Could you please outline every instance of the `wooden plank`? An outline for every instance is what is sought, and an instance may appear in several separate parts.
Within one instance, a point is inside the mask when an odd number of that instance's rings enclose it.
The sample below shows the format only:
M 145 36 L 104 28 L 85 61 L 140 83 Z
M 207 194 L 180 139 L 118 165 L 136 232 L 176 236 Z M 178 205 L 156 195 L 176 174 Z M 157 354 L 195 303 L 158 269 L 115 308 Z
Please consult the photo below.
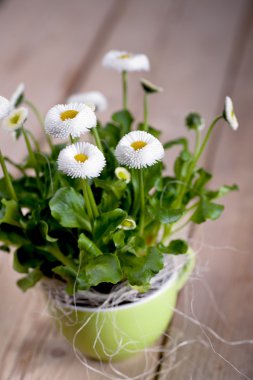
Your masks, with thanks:
M 170 371 L 170 379 L 235 379 L 253 379 L 253 327 L 252 318 L 253 308 L 251 303 L 253 284 L 253 263 L 251 251 L 252 237 L 251 229 L 252 219 L 252 206 L 251 197 L 252 178 L 251 174 L 252 152 L 251 146 L 252 134 L 251 122 L 252 118 L 252 110 L 250 98 L 253 88 L 252 72 L 253 58 L 253 22 L 253 7 L 248 7 L 247 14 L 237 36 L 246 38 L 247 45 L 245 51 L 241 48 L 246 45 L 244 40 L 235 41 L 233 57 L 237 60 L 228 75 L 224 76 L 224 83 L 221 95 L 225 95 L 228 91 L 233 97 L 241 127 L 235 135 L 227 125 L 222 124 L 222 136 L 217 134 L 213 140 L 213 145 L 208 155 L 208 166 L 213 168 L 215 175 L 214 187 L 234 180 L 241 188 L 240 192 L 229 196 L 224 202 L 227 210 L 222 218 L 214 224 L 210 223 L 199 229 L 193 236 L 193 241 L 200 251 L 198 259 L 197 274 L 183 293 L 178 306 L 179 312 L 185 312 L 187 316 L 179 315 L 175 317 L 170 331 L 172 335 L 177 335 L 180 330 L 184 332 L 178 342 L 179 346 L 173 362 L 169 363 L 169 358 L 165 357 L 163 369 L 167 374 L 158 379 L 167 379 L 168 373 L 173 364 L 176 368 Z M 176 346 L 169 342 L 168 350 L 175 350 Z M 213 331 L 203 328 L 199 323 L 209 327 Z M 234 71 L 239 75 L 230 75 Z M 237 50 L 242 50 L 240 55 Z
M 111 28 L 120 16 L 121 9 L 115 0 L 109 0 L 105 3 L 98 0 L 77 0 L 73 3 L 66 1 L 56 0 L 52 1 L 48 0 L 43 1 L 37 0 L 25 0 L 21 2 L 17 0 L 11 0 L 2 4 L 0 11 L 0 32 L 4 42 L 1 48 L 0 81 L 1 95 L 8 97 L 21 80 L 26 84 L 28 98 L 33 99 L 43 114 L 51 107 L 58 103 L 66 90 L 72 86 L 80 67 L 85 67 L 87 62 L 91 60 L 96 51 L 98 38 L 102 44 L 107 37 L 106 28 Z M 0 131 L 1 146 L 4 153 L 9 152 L 13 142 L 12 137 L 5 132 Z M 12 151 L 13 159 L 20 159 L 26 151 L 23 142 L 21 140 Z M 32 114 L 30 118 L 36 136 L 41 138 L 41 130 Z

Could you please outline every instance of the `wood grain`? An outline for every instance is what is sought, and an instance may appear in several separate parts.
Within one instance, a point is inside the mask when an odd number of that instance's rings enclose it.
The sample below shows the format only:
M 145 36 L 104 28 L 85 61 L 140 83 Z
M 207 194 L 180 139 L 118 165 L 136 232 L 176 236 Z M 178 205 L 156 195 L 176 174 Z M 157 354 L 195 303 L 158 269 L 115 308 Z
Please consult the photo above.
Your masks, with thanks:
M 184 311 L 186 316 L 175 316 L 170 332 L 176 335 L 180 329 L 184 331 L 177 344 L 190 342 L 179 349 L 173 364 L 178 363 L 178 367 L 170 372 L 170 379 L 188 378 L 197 379 L 253 379 L 253 348 L 252 344 L 253 332 L 252 317 L 253 309 L 251 301 L 253 288 L 253 261 L 251 252 L 252 238 L 251 228 L 252 220 L 251 212 L 252 202 L 252 180 L 250 175 L 253 156 L 251 146 L 252 133 L 251 120 L 253 115 L 250 95 L 253 89 L 252 71 L 253 57 L 252 41 L 253 33 L 253 9 L 249 6 L 241 34 L 238 30 L 238 36 L 244 36 L 243 40 L 235 44 L 233 57 L 238 57 L 238 48 L 241 52 L 240 60 L 232 63 L 235 75 L 230 72 L 224 76 L 223 92 L 228 90 L 235 101 L 237 113 L 240 121 L 240 129 L 235 134 L 226 124 L 221 125 L 222 131 L 217 131 L 207 156 L 207 166 L 213 169 L 215 176 L 214 187 L 226 183 L 231 183 L 231 177 L 240 187 L 240 192 L 229 196 L 225 201 L 226 210 L 224 216 L 214 224 L 208 222 L 204 227 L 196 229 L 191 239 L 199 251 L 198 263 L 196 276 L 183 292 L 178 308 L 180 312 Z M 187 316 L 212 329 L 221 339 L 214 336 L 210 331 L 197 325 L 191 320 L 187 320 Z M 165 355 L 164 368 L 168 368 L 168 359 Z M 173 350 L 173 345 L 168 342 L 168 348 Z M 167 380 L 168 373 L 160 378 Z
M 29 0 L 20 1 L 12 0 L 2 4 L 0 11 L 0 34 L 4 36 L 0 64 L 0 80 L 1 92 L 3 96 L 9 97 L 17 85 L 22 81 L 26 84 L 26 96 L 39 106 L 40 111 L 44 114 L 48 109 L 62 100 L 67 89 L 73 87 L 78 79 L 76 75 L 96 53 L 98 34 L 102 44 L 108 36 L 104 31 L 108 26 L 112 27 L 116 21 L 117 7 L 115 0 L 109 0 L 105 2 L 98 0 L 75 0 L 74 7 L 71 2 L 58 0 L 51 1 Z M 12 137 L 1 131 L 0 137 L 2 152 L 8 152 L 13 142 Z M 12 149 L 13 159 L 20 159 L 26 151 L 22 140 L 16 144 L 17 149 Z M 31 114 L 31 122 L 37 137 L 41 139 L 42 133 L 35 118 Z M 12 27 L 9 26 L 12 19 Z

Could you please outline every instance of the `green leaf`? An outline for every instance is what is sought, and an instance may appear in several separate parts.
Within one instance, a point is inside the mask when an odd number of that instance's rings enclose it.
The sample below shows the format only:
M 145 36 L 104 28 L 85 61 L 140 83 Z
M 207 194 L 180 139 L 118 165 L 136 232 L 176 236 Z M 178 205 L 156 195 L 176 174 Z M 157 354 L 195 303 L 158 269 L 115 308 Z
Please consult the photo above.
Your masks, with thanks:
M 229 185 L 225 185 L 221 187 L 217 190 L 214 191 L 210 190 L 209 190 L 205 192 L 205 196 L 210 200 L 219 198 L 224 196 L 233 191 L 238 191 L 239 189 L 239 187 L 235 184 L 230 186 Z
M 99 135 L 102 141 L 106 142 L 110 147 L 115 148 L 117 144 L 120 139 L 121 135 L 121 129 L 119 125 L 116 125 L 112 123 L 108 123 L 102 128 L 98 127 L 98 129 Z
M 118 180 L 111 181 L 107 180 L 95 179 L 94 184 L 95 182 L 95 186 L 103 189 L 109 193 L 112 193 L 115 198 L 120 199 L 123 195 L 127 185 L 126 184 L 124 181 Z
M 28 273 L 29 269 L 31 268 L 35 268 L 39 267 L 42 263 L 55 262 L 57 262 L 56 261 L 55 257 L 50 254 L 46 249 L 44 250 L 40 249 L 32 244 L 27 244 L 20 247 L 14 252 L 13 265 L 14 269 L 19 272 L 22 273 Z
M 102 253 L 95 243 L 89 239 L 82 233 L 79 237 L 78 242 L 78 247 L 80 251 L 84 251 L 84 254 L 88 254 L 92 256 L 98 256 L 102 255 Z
M 128 252 L 132 253 L 136 256 L 141 257 L 139 256 L 143 256 L 143 253 L 146 249 L 146 243 L 143 237 L 140 236 L 136 234 L 132 235 L 132 233 L 128 238 L 124 245 L 124 246 L 121 247 L 120 251 L 121 253 Z
M 19 246 L 23 244 L 27 243 L 27 240 L 22 229 L 17 227 L 6 224 L 1 224 L 0 227 L 0 241 L 6 244 L 6 245 L 15 246 Z
M 113 241 L 114 243 L 116 248 L 119 249 L 123 248 L 125 245 L 125 232 L 121 229 L 119 230 L 113 234 Z
M 25 207 L 32 208 L 30 209 L 34 208 L 34 205 L 41 201 L 40 189 L 38 189 L 36 178 L 32 177 L 22 177 L 12 182 L 13 183 L 16 194 L 18 194 L 19 202 L 20 206 Z
M 2 199 L 1 203 L 2 203 L 3 206 L 1 207 L 0 214 L 0 224 L 5 223 L 10 224 L 14 226 L 21 227 L 20 220 L 22 217 L 21 213 L 20 215 L 19 207 L 18 203 L 14 200 L 10 200 Z
M 55 242 L 59 239 L 51 237 L 48 234 L 48 224 L 44 221 L 37 221 L 32 219 L 27 223 L 26 228 L 26 233 L 30 241 L 34 244 L 38 246 L 43 245 L 47 242 Z
M 126 110 L 122 110 L 122 111 L 117 112 L 112 115 L 112 120 L 120 126 L 121 132 L 121 136 L 125 135 L 126 133 L 130 132 L 132 123 L 134 119 L 130 112 Z
M 41 221 L 40 224 L 40 229 L 42 237 L 48 242 L 51 242 L 52 243 L 57 241 L 59 239 L 55 238 L 54 238 L 48 235 L 48 225 L 45 221 Z
M 30 265 L 28 266 L 22 265 L 19 259 L 18 255 L 17 250 L 14 252 L 13 259 L 13 269 L 18 272 L 21 273 L 28 273 Z M 37 260 L 36 263 L 37 265 Z
M 105 238 L 109 239 L 112 232 L 113 233 L 116 229 L 127 216 L 127 214 L 124 210 L 120 209 L 115 209 L 115 210 L 107 212 L 102 214 L 100 218 L 95 220 L 94 227 L 94 241 L 98 242 L 104 239 Z
M 158 208 L 148 207 L 148 211 L 151 217 L 156 220 L 164 224 L 172 224 L 176 222 L 182 217 L 184 213 L 183 209 L 172 209 Z
M 17 285 L 24 291 L 25 291 L 32 287 L 43 277 L 43 273 L 38 269 L 34 269 L 33 271 L 29 272 L 27 276 L 22 278 L 17 281 Z
M 71 295 L 76 291 L 81 290 L 85 290 L 89 288 L 91 284 L 89 284 L 86 276 L 85 273 L 78 273 L 72 268 L 65 266 L 58 266 L 53 269 L 53 272 L 59 276 L 64 280 L 67 282 L 66 292 Z
M 212 176 L 211 174 L 206 171 L 202 168 L 201 168 L 195 173 L 199 176 L 198 177 L 194 183 L 192 187 L 193 188 L 193 192 L 199 194 L 201 193 L 201 191 L 207 183 L 211 180 Z
M 183 150 L 180 154 L 175 161 L 174 166 L 174 171 L 177 178 L 181 180 L 187 175 L 188 168 L 191 163 L 192 159 L 192 157 L 191 153 L 187 150 Z
M 162 174 L 163 166 L 162 162 L 159 162 L 154 165 L 148 168 L 142 169 L 144 174 L 145 193 L 147 194 L 154 186 L 158 178 L 161 178 Z M 139 183 L 138 181 L 138 185 L 139 187 Z
M 175 239 L 177 240 L 172 240 L 167 247 L 161 244 L 158 245 L 159 250 L 164 253 L 177 255 L 178 254 L 185 254 L 188 250 L 188 245 L 186 241 L 179 239 Z
M 157 273 L 163 268 L 163 254 L 155 247 L 149 247 L 145 256 L 138 257 L 131 253 L 127 253 L 120 255 L 120 259 L 123 273 L 128 280 L 131 285 L 143 286 L 148 285 L 152 277 Z
M 10 250 L 9 246 L 5 245 L 1 245 L 0 247 L 0 251 L 6 252 L 9 253 L 10 251 Z
M 202 198 L 197 208 L 191 218 L 192 221 L 197 224 L 200 224 L 204 222 L 209 219 L 214 220 L 218 219 L 224 209 L 224 206 L 219 204 L 214 203 Z
M 115 284 L 119 282 L 122 278 L 122 273 L 119 260 L 116 255 L 110 254 L 105 254 L 105 255 L 97 257 L 92 260 L 86 265 L 85 270 L 89 282 L 93 287 L 103 282 L 107 282 Z
M 170 149 L 170 148 L 175 146 L 178 145 L 182 145 L 184 149 L 184 150 L 188 150 L 188 140 L 185 138 L 176 138 L 178 139 L 171 140 L 163 144 L 164 149 Z
M 85 203 L 83 197 L 72 188 L 62 188 L 58 190 L 50 201 L 49 204 L 52 216 L 64 227 L 75 228 L 80 228 L 91 232 L 91 227 L 87 215 L 85 211 Z
M 153 127 L 149 126 L 148 127 L 147 132 L 151 134 L 155 137 L 159 139 L 160 135 L 161 135 L 161 131 Z M 137 130 L 144 130 L 144 125 L 146 124 L 142 123 L 139 123 L 137 127 Z

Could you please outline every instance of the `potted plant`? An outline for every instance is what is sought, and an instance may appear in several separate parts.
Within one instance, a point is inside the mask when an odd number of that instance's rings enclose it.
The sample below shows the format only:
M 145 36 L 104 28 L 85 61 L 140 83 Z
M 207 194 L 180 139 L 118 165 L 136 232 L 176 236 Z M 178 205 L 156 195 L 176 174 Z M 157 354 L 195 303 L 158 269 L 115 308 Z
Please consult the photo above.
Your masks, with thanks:
M 10 100 L 0 96 L 0 116 L 3 128 L 12 133 L 17 140 L 23 138 L 27 148 L 27 157 L 19 164 L 0 154 L 0 161 L 3 173 L 0 183 L 1 206 L 0 217 L 0 230 L 1 250 L 9 252 L 13 246 L 13 268 L 24 275 L 16 282 L 24 292 L 40 282 L 50 301 L 52 314 L 61 326 L 63 333 L 76 348 L 91 357 L 106 360 L 120 360 L 152 344 L 163 332 L 172 316 L 178 292 L 187 279 L 194 266 L 195 256 L 187 241 L 174 236 L 189 223 L 202 223 L 208 220 L 216 220 L 225 208 L 215 200 L 238 187 L 226 185 L 212 191 L 208 186 L 212 175 L 199 165 L 199 161 L 219 120 L 224 119 L 235 130 L 238 126 L 231 99 L 227 96 L 223 113 L 214 119 L 205 133 L 203 117 L 196 113 L 189 114 L 186 119 L 186 127 L 196 135 L 195 147 L 191 151 L 187 138 L 183 137 L 161 144 L 159 130 L 149 125 L 148 116 L 148 97 L 162 90 L 145 79 L 141 79 L 144 97 L 144 119 L 137 126 L 128 108 L 127 76 L 130 71 L 149 70 L 149 59 L 144 55 L 136 55 L 125 52 L 111 51 L 103 58 L 103 65 L 118 70 L 122 77 L 123 110 L 113 113 L 111 120 L 104 125 L 97 121 L 96 113 L 106 108 L 106 99 L 99 93 L 73 95 L 66 104 L 52 107 L 43 119 L 33 104 L 25 97 L 24 86 L 20 85 Z M 48 148 L 44 153 L 27 125 L 28 108 L 35 113 L 46 133 Z M 164 175 L 164 153 L 177 145 L 181 148 L 174 164 L 174 174 Z M 10 173 L 6 165 L 15 167 L 20 173 L 14 178 Z M 87 142 L 88 133 L 94 142 Z M 60 144 L 52 143 L 56 139 L 60 139 Z M 178 256 L 184 259 L 177 261 Z

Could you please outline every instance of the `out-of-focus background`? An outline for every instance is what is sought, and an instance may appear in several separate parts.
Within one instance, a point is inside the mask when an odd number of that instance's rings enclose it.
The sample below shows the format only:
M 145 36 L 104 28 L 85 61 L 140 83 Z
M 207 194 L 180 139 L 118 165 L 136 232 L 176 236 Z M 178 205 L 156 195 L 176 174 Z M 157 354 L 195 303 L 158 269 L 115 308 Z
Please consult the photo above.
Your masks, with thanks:
M 27 96 L 45 113 L 49 107 L 65 101 L 67 96 L 74 92 L 98 90 L 104 93 L 110 104 L 108 111 L 101 115 L 102 122 L 109 118 L 111 112 L 121 108 L 120 78 L 117 72 L 107 70 L 101 67 L 102 56 L 110 49 L 119 49 L 148 54 L 151 62 L 151 71 L 142 75 L 164 88 L 164 92 L 150 98 L 150 123 L 163 131 L 163 141 L 188 133 L 184 128 L 184 117 L 190 111 L 199 111 L 208 123 L 223 110 L 224 96 L 231 95 L 240 124 L 239 131 L 233 132 L 224 122 L 217 127 L 205 159 L 206 168 L 215 172 L 214 185 L 235 182 L 240 185 L 240 192 L 231 194 L 225 201 L 226 211 L 220 220 L 191 231 L 190 239 L 198 252 L 198 265 L 192 279 L 180 296 L 178 310 L 168 332 L 172 338 L 163 340 L 161 348 L 146 359 L 142 356 L 120 364 L 116 368 L 131 379 L 149 369 L 149 373 L 138 379 L 216 380 L 253 379 L 253 270 L 252 239 L 253 207 L 252 197 L 253 131 L 253 0 L 21 0 L 1 0 L 0 5 L 0 29 L 1 43 L 0 66 L 0 95 L 9 97 L 20 81 L 25 83 Z M 103 379 L 107 377 L 84 367 L 73 354 L 72 350 L 56 332 L 44 309 L 43 303 L 36 290 L 23 295 L 15 285 L 16 274 L 11 271 L 11 258 L 1 252 L 0 261 L 0 293 L 1 297 L 0 316 L 0 380 Z M 142 118 L 142 96 L 138 74 L 132 74 L 129 81 L 130 95 L 129 107 L 137 119 Z M 21 158 L 25 151 L 22 141 L 14 142 L 11 136 L 0 130 L 0 143 L 2 151 L 15 159 Z M 33 128 L 43 147 L 45 139 L 32 115 L 29 128 Z M 172 158 L 169 153 L 166 158 L 170 171 Z M 110 373 L 111 369 L 105 365 L 103 373 Z M 97 363 L 87 363 L 100 371 Z

